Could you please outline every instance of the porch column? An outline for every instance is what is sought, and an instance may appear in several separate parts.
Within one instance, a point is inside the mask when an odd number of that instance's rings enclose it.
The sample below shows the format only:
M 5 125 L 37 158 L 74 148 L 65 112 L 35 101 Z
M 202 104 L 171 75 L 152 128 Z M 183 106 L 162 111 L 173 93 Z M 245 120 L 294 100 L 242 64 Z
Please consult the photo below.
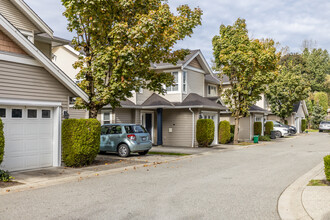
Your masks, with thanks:
M 163 113 L 163 109 L 159 108 L 157 110 L 157 145 L 163 145 L 163 140 L 162 133 L 163 135 L 162 129 Z

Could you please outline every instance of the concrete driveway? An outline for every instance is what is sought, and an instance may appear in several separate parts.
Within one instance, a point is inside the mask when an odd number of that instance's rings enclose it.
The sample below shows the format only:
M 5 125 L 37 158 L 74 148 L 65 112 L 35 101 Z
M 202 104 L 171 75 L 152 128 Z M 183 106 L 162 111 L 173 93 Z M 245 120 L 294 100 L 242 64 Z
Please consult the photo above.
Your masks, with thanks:
M 109 175 L 101 175 L 97 177 L 35 190 L 5 195 L 0 196 L 0 213 L 1 219 L 280 219 L 277 210 L 277 200 L 285 188 L 299 177 L 321 162 L 322 158 L 330 152 L 330 135 L 317 133 L 285 140 L 271 144 L 225 151 L 214 151 L 182 160 L 145 167 Z

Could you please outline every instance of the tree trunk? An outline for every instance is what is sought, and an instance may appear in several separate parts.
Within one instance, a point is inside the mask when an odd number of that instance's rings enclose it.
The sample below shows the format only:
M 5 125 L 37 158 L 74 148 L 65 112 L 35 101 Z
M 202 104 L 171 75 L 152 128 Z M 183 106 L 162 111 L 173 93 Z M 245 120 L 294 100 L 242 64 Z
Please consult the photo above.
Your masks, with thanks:
M 97 119 L 98 111 L 99 110 L 95 107 L 92 107 L 89 111 L 89 118 L 92 118 Z
M 235 116 L 235 124 L 234 139 L 234 144 L 238 144 L 238 140 L 239 130 L 239 116 Z

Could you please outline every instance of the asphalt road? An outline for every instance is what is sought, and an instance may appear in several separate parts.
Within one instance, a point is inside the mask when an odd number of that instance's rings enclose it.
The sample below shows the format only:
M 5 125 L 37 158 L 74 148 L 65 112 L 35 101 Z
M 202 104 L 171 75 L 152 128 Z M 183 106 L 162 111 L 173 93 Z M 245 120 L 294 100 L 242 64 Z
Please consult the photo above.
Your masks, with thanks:
M 323 157 L 330 152 L 330 135 L 317 133 L 292 139 L 286 139 L 269 145 L 222 152 L 218 151 L 213 151 L 202 156 L 159 165 L 155 167 L 146 167 L 106 176 L 101 176 L 67 184 L 62 184 L 45 188 L 0 196 L 0 219 L 139 219 L 254 219 L 280 219 L 277 210 L 277 200 L 284 189 L 299 177 L 321 162 Z

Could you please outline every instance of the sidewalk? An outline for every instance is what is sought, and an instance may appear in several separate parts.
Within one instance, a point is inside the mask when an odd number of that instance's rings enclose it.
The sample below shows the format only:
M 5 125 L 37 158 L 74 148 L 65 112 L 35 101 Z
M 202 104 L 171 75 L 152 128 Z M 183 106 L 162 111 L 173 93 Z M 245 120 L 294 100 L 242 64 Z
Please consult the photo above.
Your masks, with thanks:
M 288 220 L 303 219 L 326 220 L 330 219 L 330 186 L 307 186 L 310 180 L 314 179 L 317 180 L 325 180 L 324 167 L 323 161 L 319 164 L 310 171 L 301 177 L 297 179 L 294 183 L 287 187 L 280 197 L 278 203 L 278 211 L 281 219 Z

